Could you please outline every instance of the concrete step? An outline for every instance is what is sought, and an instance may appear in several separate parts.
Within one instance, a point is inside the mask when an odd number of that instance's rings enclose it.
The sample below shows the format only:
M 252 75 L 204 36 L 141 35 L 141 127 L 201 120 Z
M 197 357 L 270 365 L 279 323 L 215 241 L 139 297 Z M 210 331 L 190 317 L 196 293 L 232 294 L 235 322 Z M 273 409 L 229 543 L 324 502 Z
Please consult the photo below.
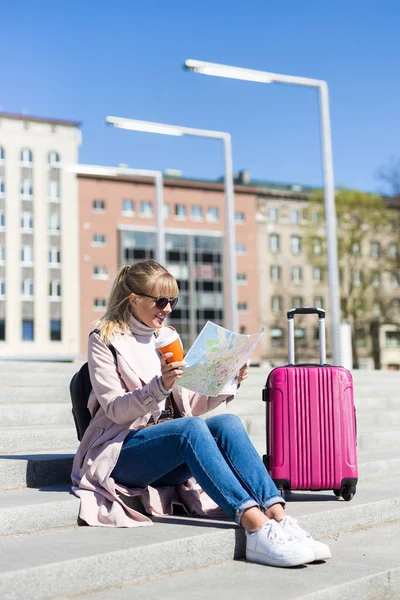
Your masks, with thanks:
M 0 427 L 0 454 L 9 454 L 20 453 L 27 449 L 34 452 L 39 451 L 48 450 L 52 451 L 65 448 L 76 448 L 78 444 L 74 426 L 62 425 L 56 427 L 52 426 L 18 427 Z
M 69 403 L 71 402 L 70 398 L 69 385 L 49 386 L 41 386 L 35 387 L 19 386 L 6 387 L 0 387 L 0 404 L 14 403 L 13 404 L 21 403 L 25 404 L 41 402 L 60 402 Z
M 8 535 L 0 538 L 0 554 L 3 558 L 0 567 L 0 595 L 2 599 L 50 598 L 82 593 L 114 586 L 148 577 L 188 570 L 244 556 L 244 532 L 228 521 L 199 519 L 175 516 L 154 518 L 155 526 L 150 528 L 118 529 L 81 527 L 60 528 L 23 535 Z M 320 493 L 310 494 L 292 494 L 288 507 L 288 513 L 299 517 L 299 523 L 318 538 L 325 536 L 337 536 L 344 532 L 400 520 L 400 478 L 366 484 L 350 503 L 338 500 L 331 494 Z M 25 511 L 20 511 L 21 517 L 30 513 L 25 503 Z
M 13 404 L 9 403 L 0 403 L 0 423 L 4 426 L 17 426 L 23 423 L 28 423 L 32 426 L 39 425 L 66 424 L 70 425 L 74 423 L 71 408 L 71 402 L 59 403 L 47 402 L 49 403 L 25 403 L 27 404 L 17 403 Z
M 15 387 L 48 387 L 46 386 L 68 387 L 71 378 L 73 374 L 65 373 L 52 373 L 54 372 L 47 373 L 39 372 L 35 373 L 29 372 L 21 372 L 17 373 L 5 372 L 0 375 L 0 388 Z
M 70 475 L 72 467 L 72 463 L 75 449 L 64 449 L 52 453 L 48 451 L 38 452 L 34 453 L 30 452 L 25 453 L 0 456 L 0 489 L 10 489 L 26 487 L 35 488 L 61 483 L 70 482 Z
M 29 373 L 33 375 L 40 373 L 58 373 L 71 375 L 77 371 L 83 363 L 85 361 L 63 362 L 39 361 L 16 361 L 0 360 L 0 374 L 9 373 Z
M 246 600 L 250 598 L 284 598 L 288 600 L 315 600 L 360 599 L 386 600 L 390 598 L 399 598 L 400 582 L 400 523 L 393 524 L 340 535 L 336 538 L 324 538 L 323 541 L 329 544 L 334 557 L 325 563 L 314 563 L 300 568 L 288 569 L 279 569 L 248 563 L 244 560 L 236 561 L 228 561 L 219 564 L 181 572 L 162 577 L 90 593 L 83 596 L 88 600 L 145 600 L 162 596 L 163 600 L 185 600 L 189 598 L 195 600 Z

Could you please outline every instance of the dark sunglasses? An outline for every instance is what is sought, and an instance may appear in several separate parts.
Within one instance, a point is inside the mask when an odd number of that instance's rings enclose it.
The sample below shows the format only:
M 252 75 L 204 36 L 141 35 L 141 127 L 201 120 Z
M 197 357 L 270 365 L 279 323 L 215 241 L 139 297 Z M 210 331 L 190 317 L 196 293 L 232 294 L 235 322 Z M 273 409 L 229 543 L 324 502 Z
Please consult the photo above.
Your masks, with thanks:
M 173 308 L 174 309 L 178 302 L 178 297 L 173 298 L 161 297 L 155 297 L 150 295 L 144 294 L 137 294 L 139 295 L 151 298 L 155 300 L 155 304 L 157 308 L 161 310 L 165 308 L 168 304 L 169 302 L 172 311 Z

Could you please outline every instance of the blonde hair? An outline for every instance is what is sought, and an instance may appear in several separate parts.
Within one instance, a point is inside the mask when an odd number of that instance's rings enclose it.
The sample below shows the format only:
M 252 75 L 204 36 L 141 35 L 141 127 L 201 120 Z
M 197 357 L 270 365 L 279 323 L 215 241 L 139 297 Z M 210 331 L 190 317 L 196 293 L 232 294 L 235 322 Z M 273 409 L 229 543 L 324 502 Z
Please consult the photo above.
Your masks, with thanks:
M 108 342 L 116 329 L 127 329 L 132 312 L 130 297 L 132 293 L 139 295 L 146 294 L 157 297 L 163 295 L 170 298 L 177 296 L 179 292 L 176 280 L 165 268 L 153 259 L 148 259 L 136 263 L 132 265 L 127 265 L 123 267 L 115 278 L 111 291 L 106 312 L 102 318 L 97 322 L 97 327 L 100 331 L 100 336 L 104 341 Z

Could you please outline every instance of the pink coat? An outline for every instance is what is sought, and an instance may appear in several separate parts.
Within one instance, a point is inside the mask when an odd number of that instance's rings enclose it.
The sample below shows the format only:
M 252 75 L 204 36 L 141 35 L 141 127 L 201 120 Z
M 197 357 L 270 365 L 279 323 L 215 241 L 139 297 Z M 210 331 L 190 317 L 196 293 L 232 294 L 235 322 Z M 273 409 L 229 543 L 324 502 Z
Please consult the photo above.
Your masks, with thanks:
M 110 350 L 96 333 L 89 337 L 88 362 L 93 389 L 89 398 L 88 405 L 91 414 L 98 401 L 100 407 L 91 421 L 78 448 L 73 464 L 72 474 L 73 492 L 80 497 L 79 516 L 90 525 L 112 527 L 152 526 L 152 520 L 124 503 L 121 496 L 139 496 L 147 512 L 151 514 L 172 514 L 173 504 L 182 504 L 188 512 L 203 515 L 218 512 L 218 507 L 199 487 L 193 478 L 185 485 L 175 487 L 128 489 L 116 483 L 110 475 L 115 467 L 125 438 L 130 431 L 142 428 L 152 414 L 158 416 L 159 412 L 158 402 L 165 400 L 166 394 L 161 390 L 158 380 L 161 370 L 157 373 L 150 373 L 137 339 L 131 332 L 119 331 L 114 335 L 112 342 L 117 354 L 116 363 Z M 182 416 L 201 415 L 215 408 L 223 402 L 232 400 L 233 396 L 222 395 L 210 397 L 192 392 L 175 384 L 174 389 L 174 398 Z M 146 343 L 154 345 L 154 336 Z

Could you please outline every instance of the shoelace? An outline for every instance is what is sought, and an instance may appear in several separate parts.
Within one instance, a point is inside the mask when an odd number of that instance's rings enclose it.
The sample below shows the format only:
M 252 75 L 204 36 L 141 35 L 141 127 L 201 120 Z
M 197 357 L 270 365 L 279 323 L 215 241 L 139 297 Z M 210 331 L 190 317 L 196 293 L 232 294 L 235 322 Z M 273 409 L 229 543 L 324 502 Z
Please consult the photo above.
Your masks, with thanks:
M 310 538 L 313 536 L 307 532 L 300 527 L 298 523 L 297 519 L 296 519 L 292 517 L 288 518 L 289 517 L 284 517 L 283 525 L 283 529 L 291 533 L 294 537 L 299 536 L 303 538 Z
M 276 522 L 272 520 L 265 524 L 260 528 L 267 533 L 267 537 L 272 541 L 281 542 L 279 543 L 284 543 L 288 541 L 293 541 L 293 536 L 286 531 L 283 530 Z

